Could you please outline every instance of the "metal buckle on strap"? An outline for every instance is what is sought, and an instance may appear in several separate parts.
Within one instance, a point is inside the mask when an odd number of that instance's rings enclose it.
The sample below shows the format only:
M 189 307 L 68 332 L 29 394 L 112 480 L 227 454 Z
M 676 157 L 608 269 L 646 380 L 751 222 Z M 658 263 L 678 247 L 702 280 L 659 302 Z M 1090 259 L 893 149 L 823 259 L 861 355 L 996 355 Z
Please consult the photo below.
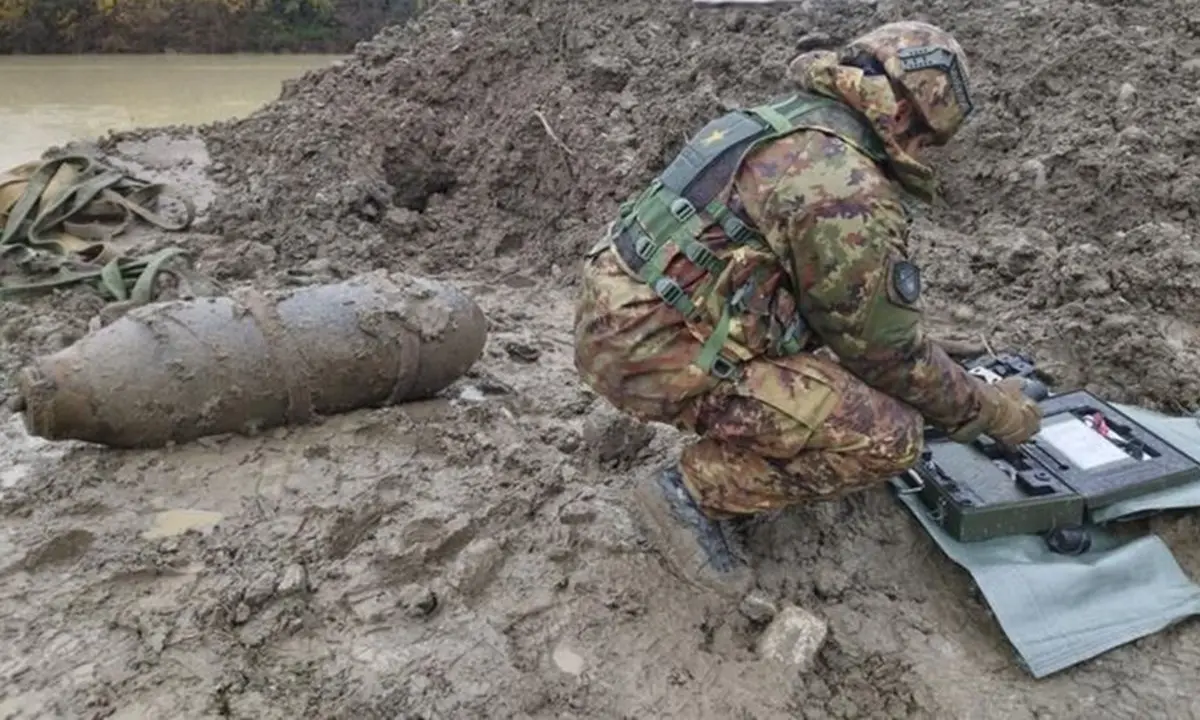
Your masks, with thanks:
M 712 363 L 710 374 L 719 379 L 726 380 L 732 379 L 737 373 L 739 368 L 738 364 L 719 355 Z

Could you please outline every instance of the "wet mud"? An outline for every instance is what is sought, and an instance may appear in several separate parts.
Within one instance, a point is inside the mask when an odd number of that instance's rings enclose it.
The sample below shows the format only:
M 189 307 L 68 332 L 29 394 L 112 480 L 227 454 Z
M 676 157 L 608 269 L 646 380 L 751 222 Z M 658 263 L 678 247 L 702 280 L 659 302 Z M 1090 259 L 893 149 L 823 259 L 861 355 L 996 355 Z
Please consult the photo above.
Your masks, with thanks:
M 384 31 L 340 67 L 291 82 L 279 100 L 242 122 L 124 134 L 101 145 L 126 159 L 182 153 L 198 160 L 179 176 L 213 194 L 192 234 L 164 239 L 192 251 L 200 269 L 228 287 L 274 288 L 334 282 L 377 268 L 432 276 L 458 286 L 482 307 L 490 329 L 482 359 L 435 399 L 332 416 L 318 425 L 212 438 L 147 452 L 30 440 L 15 417 L 0 416 L 0 639 L 0 714 L 16 717 L 156 717 L 323 718 L 665 717 L 940 718 L 1185 717 L 1200 711 L 1200 629 L 1188 622 L 1037 683 L 1021 669 L 967 576 L 943 557 L 885 490 L 771 516 L 750 534 L 762 592 L 774 601 L 802 606 L 830 625 L 825 645 L 805 673 L 760 661 L 754 651 L 765 621 L 721 604 L 669 576 L 627 508 L 631 479 L 677 449 L 674 430 L 625 420 L 579 385 L 570 365 L 575 265 L 620 200 L 647 180 L 695 128 L 726 107 L 786 91 L 785 63 L 798 48 L 840 40 L 882 21 L 916 16 L 953 29 L 970 52 L 982 113 L 952 146 L 935 153 L 947 200 L 918 221 L 919 258 L 928 282 L 930 323 L 942 334 L 1034 351 L 1062 383 L 1175 413 L 1200 408 L 1197 296 L 1200 104 L 1200 4 L 1169 0 L 1117 4 L 1058 0 L 801 3 L 784 9 L 701 8 L 640 0 L 606 6 L 553 0 L 443 3 L 404 31 Z M 0 365 L 6 373 L 81 336 L 103 304 L 82 289 L 0 309 Z M 1200 573 L 1195 518 L 1155 521 L 1187 572 Z

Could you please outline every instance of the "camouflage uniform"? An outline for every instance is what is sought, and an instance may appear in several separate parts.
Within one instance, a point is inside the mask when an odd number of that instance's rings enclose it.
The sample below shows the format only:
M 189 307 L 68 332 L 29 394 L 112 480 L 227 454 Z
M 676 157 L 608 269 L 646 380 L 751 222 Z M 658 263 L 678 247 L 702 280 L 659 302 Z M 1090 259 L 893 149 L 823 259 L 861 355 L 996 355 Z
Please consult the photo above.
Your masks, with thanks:
M 921 452 L 924 421 L 965 437 L 978 433 L 979 385 L 923 334 L 920 300 L 896 279 L 910 272 L 906 195 L 929 200 L 934 185 L 931 171 L 904 152 L 894 127 L 898 101 L 888 77 L 903 74 L 893 57 L 881 60 L 864 52 L 857 65 L 853 46 L 840 53 L 806 53 L 789 70 L 803 90 L 853 108 L 870 124 L 840 122 L 846 113 L 817 111 L 803 121 L 809 127 L 759 145 L 737 165 L 723 203 L 757 230 L 766 246 L 733 242 L 719 223 L 705 229 L 699 240 L 726 264 L 714 279 L 680 251 L 668 256 L 662 271 L 698 301 L 698 312 L 690 319 L 662 299 L 613 248 L 613 229 L 586 257 L 575 325 L 576 366 L 584 382 L 626 413 L 696 432 L 701 438 L 683 452 L 679 465 L 682 484 L 704 517 L 723 518 L 771 510 L 807 500 L 830 498 L 886 480 L 912 466 Z M 721 352 L 739 367 L 734 377 L 718 378 L 695 362 L 733 293 L 743 293 Z M 921 129 L 937 143 L 949 138 L 934 131 L 962 118 L 938 118 L 955 99 L 941 71 L 928 69 L 914 74 L 928 77 Z M 775 342 L 782 326 L 798 313 L 808 327 L 798 340 L 799 352 L 781 352 Z M 947 36 L 923 24 L 902 25 L 909 45 L 947 45 Z M 887 161 L 879 162 L 863 149 L 871 142 L 882 143 Z

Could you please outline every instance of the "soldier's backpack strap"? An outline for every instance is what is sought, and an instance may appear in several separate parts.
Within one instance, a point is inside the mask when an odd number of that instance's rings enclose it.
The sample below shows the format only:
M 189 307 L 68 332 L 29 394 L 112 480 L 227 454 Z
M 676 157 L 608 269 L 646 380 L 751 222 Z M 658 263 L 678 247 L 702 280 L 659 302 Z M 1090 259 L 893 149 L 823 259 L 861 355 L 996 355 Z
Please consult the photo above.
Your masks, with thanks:
M 777 102 L 731 112 L 712 121 L 693 137 L 670 164 L 643 192 L 621 205 L 620 217 L 611 230 L 612 242 L 623 263 L 654 290 L 659 297 L 690 320 L 698 319 L 700 305 L 712 290 L 726 264 L 697 239 L 715 221 L 733 242 L 768 249 L 765 238 L 721 201 L 746 155 L 762 144 L 809 126 L 836 133 L 874 158 L 886 157 L 876 136 L 849 108 L 830 98 L 808 94 L 798 94 Z M 723 353 L 733 314 L 739 310 L 740 291 L 730 298 L 694 364 L 722 379 L 734 375 L 739 361 Z M 671 245 L 709 275 L 691 297 L 664 272 Z M 805 329 L 797 317 L 798 326 L 788 328 L 781 339 L 781 350 L 790 353 L 799 352 L 798 339 Z M 817 112 L 838 121 L 809 124 L 805 117 Z

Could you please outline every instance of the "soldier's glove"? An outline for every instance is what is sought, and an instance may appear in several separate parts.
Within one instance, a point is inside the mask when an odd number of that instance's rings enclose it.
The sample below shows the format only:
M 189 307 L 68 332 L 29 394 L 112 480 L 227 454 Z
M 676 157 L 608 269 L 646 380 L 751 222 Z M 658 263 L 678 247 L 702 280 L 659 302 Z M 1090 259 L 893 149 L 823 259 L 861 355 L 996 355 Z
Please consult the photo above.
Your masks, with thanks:
M 981 381 L 979 391 L 980 409 L 976 418 L 949 437 L 958 442 L 969 442 L 984 432 L 1002 445 L 1015 446 L 1027 441 L 1040 430 L 1042 415 L 1040 407 L 1023 393 L 1024 379 L 1017 377 L 1010 377 L 992 385 Z

